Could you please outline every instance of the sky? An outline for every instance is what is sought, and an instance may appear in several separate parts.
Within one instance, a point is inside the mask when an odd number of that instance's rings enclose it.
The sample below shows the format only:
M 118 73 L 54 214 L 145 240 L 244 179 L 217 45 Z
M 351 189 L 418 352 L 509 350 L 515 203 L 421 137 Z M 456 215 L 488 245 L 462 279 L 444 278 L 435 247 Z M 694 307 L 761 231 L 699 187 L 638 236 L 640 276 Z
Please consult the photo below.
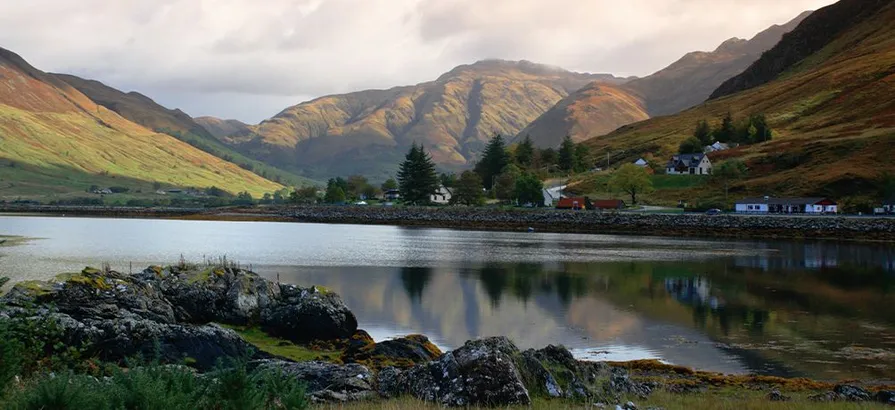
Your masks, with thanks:
M 283 108 L 323 95 L 412 84 L 433 80 L 455 66 L 491 58 L 525 60 L 562 67 L 573 71 L 643 76 L 663 68 L 689 51 L 710 51 L 730 37 L 749 38 L 773 24 L 783 24 L 806 10 L 815 10 L 835 1 L 825 0 L 0 0 L 0 46 L 15 52 L 42 71 L 67 73 L 98 80 L 124 91 L 138 91 L 171 108 L 179 108 L 194 116 L 209 115 L 255 123 L 279 113 Z

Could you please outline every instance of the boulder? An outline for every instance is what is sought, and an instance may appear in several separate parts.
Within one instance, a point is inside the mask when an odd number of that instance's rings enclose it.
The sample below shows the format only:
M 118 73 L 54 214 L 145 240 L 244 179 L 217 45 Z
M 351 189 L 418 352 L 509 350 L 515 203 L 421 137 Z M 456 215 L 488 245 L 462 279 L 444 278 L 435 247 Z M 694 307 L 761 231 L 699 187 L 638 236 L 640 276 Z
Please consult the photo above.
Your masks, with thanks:
M 788 396 L 783 395 L 778 389 L 774 389 L 766 396 L 769 401 L 782 402 L 791 400 L 792 399 Z
M 411 335 L 376 343 L 364 330 L 358 330 L 349 340 L 348 348 L 343 353 L 341 358 L 344 363 L 360 363 L 375 369 L 391 366 L 402 368 L 408 368 L 414 365 L 431 361 L 440 357 L 443 353 L 424 335 Z
M 857 402 L 870 401 L 871 397 L 870 393 L 866 390 L 860 387 L 851 385 L 842 384 L 834 386 L 833 392 L 841 396 L 844 400 L 849 401 Z
M 353 313 L 346 307 L 337 294 L 318 287 L 303 288 L 292 285 L 284 285 L 279 285 L 280 294 L 277 302 L 261 310 L 261 326 L 267 333 L 296 342 L 306 342 L 316 340 L 328 340 L 349 338 L 357 329 L 357 320 Z
M 262 360 L 252 364 L 261 368 L 278 368 L 285 374 L 306 383 L 308 395 L 315 401 L 322 402 L 343 402 L 369 399 L 377 397 L 376 378 L 372 372 L 364 366 L 356 364 L 340 365 L 318 361 L 294 363 L 277 360 Z
M 877 392 L 875 399 L 877 402 L 890 405 L 895 405 L 895 391 L 889 390 L 882 390 Z

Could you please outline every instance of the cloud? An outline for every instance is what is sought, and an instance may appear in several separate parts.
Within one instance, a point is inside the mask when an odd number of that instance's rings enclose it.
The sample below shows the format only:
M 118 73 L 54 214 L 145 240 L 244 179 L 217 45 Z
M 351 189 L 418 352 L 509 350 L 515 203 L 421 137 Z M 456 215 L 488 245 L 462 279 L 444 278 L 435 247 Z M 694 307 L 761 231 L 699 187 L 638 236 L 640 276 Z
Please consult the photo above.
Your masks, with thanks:
M 370 88 L 385 88 L 431 80 L 454 66 L 486 58 L 525 59 L 579 71 L 608 72 L 620 75 L 645 75 L 658 70 L 691 50 L 711 50 L 729 37 L 749 37 L 775 23 L 784 23 L 800 12 L 830 4 L 833 0 L 625 0 L 263 0 L 33 0 L 0 2 L 0 46 L 14 50 L 40 69 L 90 77 L 123 89 L 142 91 L 165 105 L 179 107 L 194 115 L 214 115 L 256 122 L 281 110 L 283 101 L 299 102 L 305 97 Z

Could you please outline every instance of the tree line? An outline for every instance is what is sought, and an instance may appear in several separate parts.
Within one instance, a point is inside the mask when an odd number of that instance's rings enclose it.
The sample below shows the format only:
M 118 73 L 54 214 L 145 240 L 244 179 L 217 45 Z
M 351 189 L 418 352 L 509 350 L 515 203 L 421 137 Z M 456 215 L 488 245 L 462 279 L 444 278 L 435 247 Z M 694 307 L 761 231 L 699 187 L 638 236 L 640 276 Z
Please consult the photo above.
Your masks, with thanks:
M 764 114 L 753 114 L 737 121 L 729 111 L 713 129 L 706 119 L 699 120 L 696 125 L 692 136 L 680 144 L 680 153 L 685 154 L 703 152 L 703 148 L 716 142 L 728 144 L 732 143 L 744 145 L 753 144 L 769 141 L 773 138 L 773 131 L 770 127 Z

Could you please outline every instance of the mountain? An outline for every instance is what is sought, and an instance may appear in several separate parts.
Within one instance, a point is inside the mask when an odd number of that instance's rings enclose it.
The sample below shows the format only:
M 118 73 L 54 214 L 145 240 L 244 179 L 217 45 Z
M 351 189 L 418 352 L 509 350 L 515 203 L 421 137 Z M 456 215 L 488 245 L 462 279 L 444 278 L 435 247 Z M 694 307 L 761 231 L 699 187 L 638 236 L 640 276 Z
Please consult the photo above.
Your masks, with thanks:
M 265 178 L 295 186 L 312 185 L 313 181 L 307 179 L 247 157 L 223 143 L 201 124 L 179 109 L 168 109 L 146 96 L 137 92 L 126 93 L 97 81 L 84 79 L 76 76 L 64 74 L 50 74 L 54 77 L 70 85 L 96 103 L 119 114 L 123 117 L 156 132 L 168 134 L 201 150 L 236 164 Z
M 744 194 L 772 195 L 791 194 L 808 194 L 843 197 L 875 192 L 881 172 L 895 172 L 895 164 L 891 160 L 895 155 L 895 24 L 895 1 L 843 0 L 813 13 L 745 72 L 719 88 L 715 98 L 702 105 L 672 116 L 660 117 L 627 126 L 603 136 L 595 136 L 586 143 L 596 150 L 625 149 L 627 158 L 632 160 L 647 153 L 655 153 L 661 161 L 676 151 L 679 143 L 691 135 L 698 119 L 709 119 L 715 126 L 726 112 L 730 112 L 740 118 L 753 114 L 765 114 L 774 132 L 773 141 L 744 146 L 710 156 L 715 163 L 731 158 L 741 158 L 750 168 L 749 178 L 737 187 Z
M 201 126 L 214 137 L 220 140 L 224 140 L 228 137 L 232 135 L 248 131 L 249 129 L 249 125 L 237 120 L 229 119 L 225 120 L 214 117 L 204 116 L 194 118 L 194 121 Z
M 712 52 L 691 52 L 667 67 L 649 76 L 633 80 L 614 88 L 596 84 L 589 88 L 598 88 L 600 93 L 582 91 L 569 95 L 520 132 L 518 138 L 528 135 L 540 146 L 547 147 L 557 146 L 565 135 L 570 135 L 578 142 L 590 136 L 605 134 L 622 126 L 656 116 L 673 114 L 701 103 L 707 99 L 714 89 L 730 78 L 740 73 L 780 40 L 784 34 L 792 30 L 812 12 L 804 12 L 791 21 L 783 25 L 775 25 L 761 32 L 749 40 L 734 38 L 725 41 Z
M 201 187 L 216 186 L 232 192 L 248 191 L 256 195 L 279 190 L 282 186 L 245 170 L 231 163 L 201 151 L 171 136 L 158 133 L 131 121 L 97 103 L 57 76 L 42 72 L 11 51 L 0 49 L 0 162 L 0 196 L 60 194 L 83 191 L 92 184 L 131 186 L 139 189 L 150 188 L 153 182 L 180 187 Z
M 524 61 L 487 60 L 456 67 L 433 81 L 385 90 L 371 90 L 323 97 L 291 107 L 245 132 L 229 136 L 228 140 L 242 152 L 289 169 L 309 169 L 317 175 L 326 176 L 361 173 L 375 179 L 383 179 L 394 174 L 408 147 L 415 141 L 424 144 L 436 162 L 444 168 L 459 168 L 473 163 L 489 138 L 495 133 L 514 135 L 565 96 L 594 81 L 621 83 L 627 80 L 603 74 L 584 74 Z

